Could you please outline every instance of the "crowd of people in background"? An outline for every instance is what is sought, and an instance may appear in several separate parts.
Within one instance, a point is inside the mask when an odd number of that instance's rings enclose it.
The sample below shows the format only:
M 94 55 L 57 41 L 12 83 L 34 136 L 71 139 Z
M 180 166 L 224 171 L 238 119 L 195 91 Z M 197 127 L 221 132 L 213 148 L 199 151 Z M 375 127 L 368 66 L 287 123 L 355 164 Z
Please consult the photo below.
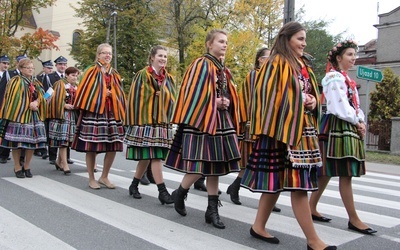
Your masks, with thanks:
M 355 209 L 351 183 L 352 178 L 366 174 L 363 138 L 365 134 L 364 114 L 360 108 L 356 84 L 346 73 L 354 64 L 358 47 L 353 40 L 342 41 L 328 52 L 328 71 L 322 82 L 323 98 L 310 62 L 304 51 L 306 44 L 306 29 L 297 22 L 289 22 L 281 28 L 271 49 L 263 48 L 257 51 L 254 66 L 243 84 L 237 84 L 224 61 L 227 51 L 228 35 L 224 30 L 212 29 L 205 38 L 205 54 L 194 60 L 186 70 L 178 94 L 174 77 L 167 71 L 168 49 L 160 45 L 151 48 L 147 66 L 135 74 L 127 99 L 122 88 L 120 75 L 111 65 L 113 55 L 111 45 L 104 43 L 97 47 L 95 63 L 80 75 L 79 69 L 67 66 L 67 59 L 61 56 L 54 60 L 56 71 L 51 60 L 42 62 L 43 68 L 41 74 L 34 76 L 33 61 L 24 55 L 16 58 L 16 69 L 9 70 L 10 58 L 6 55 L 0 56 L 0 163 L 6 164 L 12 154 L 16 178 L 32 178 L 30 162 L 33 154 L 47 160 L 66 175 L 71 175 L 70 149 L 85 153 L 90 189 L 117 188 L 107 177 L 117 152 L 122 152 L 126 143 L 126 159 L 138 162 L 132 182 L 128 189 L 132 198 L 141 199 L 139 183 L 149 184 L 145 177 L 151 176 L 151 181 L 157 185 L 161 204 L 173 204 L 177 213 L 186 217 L 185 200 L 192 185 L 208 193 L 208 203 L 204 220 L 220 230 L 225 228 L 218 211 L 220 204 L 219 176 L 235 172 L 239 174 L 226 191 L 234 204 L 240 205 L 239 189 L 242 187 L 261 194 L 257 213 L 250 229 L 250 236 L 275 245 L 281 242 L 265 229 L 272 211 L 281 211 L 275 205 L 281 191 L 290 191 L 293 212 L 307 240 L 307 249 L 336 249 L 336 246 L 327 246 L 314 229 L 313 221 L 326 222 L 332 220 L 317 212 L 317 204 L 331 177 L 339 176 L 339 191 L 349 216 L 348 229 L 365 234 L 373 234 L 377 232 L 361 221 Z M 181 183 L 171 195 L 167 190 L 163 178 L 163 166 L 184 173 Z M 95 178 L 97 154 L 104 153 L 104 166 L 99 180 Z M 321 113 L 322 99 L 326 99 L 326 113 Z M 312 194 L 308 200 L 309 190 Z

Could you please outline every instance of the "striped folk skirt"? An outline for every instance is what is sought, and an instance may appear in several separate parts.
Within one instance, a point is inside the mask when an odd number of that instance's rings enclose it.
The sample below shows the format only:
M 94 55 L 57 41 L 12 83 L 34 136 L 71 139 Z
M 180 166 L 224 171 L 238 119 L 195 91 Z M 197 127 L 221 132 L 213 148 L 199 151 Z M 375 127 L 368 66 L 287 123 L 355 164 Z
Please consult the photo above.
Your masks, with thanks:
M 232 172 L 237 172 L 241 169 L 239 167 L 240 153 L 236 131 L 230 115 L 228 111 L 225 110 L 217 112 L 217 127 L 215 135 L 204 133 L 192 127 L 180 123 L 165 161 L 165 166 L 172 169 L 186 173 L 197 174 L 202 174 L 206 176 L 216 176 L 225 175 Z
M 0 143 L 1 147 L 17 149 L 19 148 L 24 149 L 32 149 L 45 148 L 47 140 L 45 127 L 44 122 L 40 120 L 37 112 L 32 112 L 32 121 L 28 123 L 20 123 L 3 120 L 0 121 Z
M 107 111 L 102 114 L 93 113 L 91 112 L 82 110 L 78 119 L 75 136 L 71 146 L 71 148 L 79 152 L 95 152 L 99 153 L 108 152 L 123 151 L 124 130 L 122 121 L 118 120 L 115 120 L 113 113 Z
M 319 140 L 323 161 L 323 167 L 320 169 L 319 174 L 325 176 L 351 176 L 358 177 L 366 174 L 365 163 L 365 151 L 363 139 L 358 135 L 356 126 L 341 119 L 331 114 L 326 114 L 322 117 Z
M 128 126 L 125 135 L 124 143 L 128 145 L 127 146 L 126 159 L 131 160 L 141 160 L 160 159 L 164 160 L 167 154 L 173 138 L 172 124 L 163 124 L 159 124 L 136 126 Z
M 76 111 L 70 110 L 64 110 L 64 120 L 58 119 L 51 119 L 49 122 L 49 147 L 65 147 L 70 146 L 73 140 L 76 129 Z
M 314 191 L 318 189 L 317 182 L 318 178 L 317 173 L 317 169 L 321 167 L 322 162 L 318 144 L 317 132 L 314 123 L 314 119 L 310 113 L 305 113 L 305 118 L 303 131 L 301 139 L 298 145 L 294 146 L 290 146 L 265 135 L 261 135 L 255 142 L 246 167 L 242 180 L 241 186 L 248 189 L 253 192 L 274 193 L 284 191 L 292 191 L 297 190 L 310 191 Z

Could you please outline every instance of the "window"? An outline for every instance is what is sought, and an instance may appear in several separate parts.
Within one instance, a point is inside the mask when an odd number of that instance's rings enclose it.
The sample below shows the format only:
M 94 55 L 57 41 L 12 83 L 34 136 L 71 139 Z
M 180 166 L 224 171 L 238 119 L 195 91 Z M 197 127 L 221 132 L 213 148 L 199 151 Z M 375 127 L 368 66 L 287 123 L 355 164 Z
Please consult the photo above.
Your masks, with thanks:
M 80 44 L 82 33 L 82 31 L 78 30 L 77 30 L 73 32 L 72 41 L 72 52 L 75 52 L 76 53 L 80 51 Z

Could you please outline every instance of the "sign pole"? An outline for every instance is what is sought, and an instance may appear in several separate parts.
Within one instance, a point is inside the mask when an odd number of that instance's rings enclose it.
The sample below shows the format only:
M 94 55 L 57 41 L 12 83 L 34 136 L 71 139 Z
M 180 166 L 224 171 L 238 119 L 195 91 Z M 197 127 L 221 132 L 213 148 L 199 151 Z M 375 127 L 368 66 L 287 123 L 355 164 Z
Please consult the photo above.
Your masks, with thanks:
M 369 80 L 367 80 L 366 83 L 366 100 L 365 117 L 365 122 L 364 120 L 366 127 L 366 138 L 365 138 L 364 142 L 365 150 L 367 147 L 367 142 L 369 139 L 369 127 L 368 122 L 369 104 Z

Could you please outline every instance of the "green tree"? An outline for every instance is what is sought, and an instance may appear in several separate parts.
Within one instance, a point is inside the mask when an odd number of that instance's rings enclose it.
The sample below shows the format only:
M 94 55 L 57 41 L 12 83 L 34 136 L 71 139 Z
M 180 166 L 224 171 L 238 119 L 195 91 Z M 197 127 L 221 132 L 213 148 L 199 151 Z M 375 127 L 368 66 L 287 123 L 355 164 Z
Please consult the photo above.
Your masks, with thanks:
M 19 31 L 21 31 L 25 28 L 36 28 L 31 26 L 29 21 L 32 16 L 34 11 L 39 13 L 39 9 L 51 6 L 54 4 L 55 0 L 1 0 L 0 9 L 0 54 L 7 53 L 12 58 L 19 54 L 26 53 L 31 57 L 35 57 L 39 55 L 42 50 L 49 49 L 59 49 L 54 43 L 58 38 L 51 34 L 48 30 L 38 29 L 33 32 L 24 34 L 21 38 L 14 35 Z
M 230 67 L 236 82 L 239 85 L 243 83 L 247 74 L 254 66 L 254 62 L 256 51 L 261 47 L 272 47 L 273 39 L 282 25 L 282 18 L 283 0 L 268 0 L 264 1 L 252 0 L 237 0 L 234 5 L 225 28 L 230 31 L 229 42 L 229 52 L 227 56 L 226 64 Z
M 207 19 L 203 22 L 196 23 L 197 28 L 192 28 L 196 33 L 186 51 L 187 58 L 192 59 L 199 56 L 205 51 L 204 44 L 205 36 L 208 31 L 213 28 L 222 28 L 228 32 L 228 51 L 225 59 L 225 63 L 230 69 L 235 80 L 236 84 L 240 85 L 244 80 L 246 75 L 253 66 L 255 54 L 258 48 L 262 46 L 269 46 L 272 42 L 272 38 L 277 32 L 282 25 L 281 12 L 283 8 L 283 1 L 279 0 L 260 1 L 254 0 L 222 0 L 215 3 L 207 14 Z M 191 60 L 186 61 L 191 62 Z
M 398 75 L 397 77 L 390 68 L 383 69 L 383 75 L 384 77 L 382 82 L 376 84 L 376 90 L 371 93 L 370 98 L 370 111 L 368 115 L 368 131 L 376 135 L 379 135 L 378 146 L 378 150 L 390 150 L 391 124 L 391 118 L 400 116 L 400 79 Z
M 160 12 L 160 17 L 164 17 L 163 23 L 164 25 L 164 35 L 167 39 L 169 46 L 177 48 L 179 61 L 179 74 L 178 79 L 183 74 L 187 63 L 190 63 L 184 59 L 186 59 L 186 50 L 193 42 L 196 37 L 199 37 L 197 33 L 199 26 L 204 26 L 204 23 L 207 22 L 210 12 L 216 6 L 217 0 L 211 0 L 206 1 L 202 0 L 167 0 L 159 3 L 158 8 Z
M 389 120 L 393 117 L 400 116 L 400 78 L 394 74 L 393 69 L 387 68 L 383 70 L 383 75 L 384 77 L 381 83 L 376 83 L 376 90 L 371 93 L 370 102 L 370 110 L 368 118 L 368 121 L 372 123 L 377 122 L 384 120 Z
M 335 36 L 331 35 L 327 32 L 327 28 L 328 24 L 326 21 L 321 20 L 317 21 L 308 21 L 303 24 L 307 31 L 307 44 L 306 51 L 314 57 L 313 64 L 313 70 L 319 83 L 325 75 L 326 66 L 327 62 L 327 55 L 328 51 L 332 49 L 336 41 L 340 40 L 340 35 Z
M 154 16 L 158 16 L 154 10 L 153 1 L 149 0 L 135 0 L 131 1 L 121 0 L 109 1 L 87 0 L 81 0 L 78 7 L 73 7 L 77 13 L 76 16 L 82 18 L 85 29 L 79 43 L 79 48 L 73 49 L 72 54 L 73 58 L 79 62 L 82 68 L 92 65 L 95 58 L 95 49 L 100 44 L 105 42 L 110 20 L 114 18 L 111 15 L 113 11 L 117 11 L 117 35 L 116 39 L 117 55 L 117 68 L 124 80 L 124 85 L 125 89 L 129 89 L 133 75 L 139 70 L 147 65 L 149 52 L 152 46 L 159 44 L 161 32 L 159 30 L 161 19 Z M 113 26 L 112 24 L 110 34 L 110 44 L 113 45 Z

